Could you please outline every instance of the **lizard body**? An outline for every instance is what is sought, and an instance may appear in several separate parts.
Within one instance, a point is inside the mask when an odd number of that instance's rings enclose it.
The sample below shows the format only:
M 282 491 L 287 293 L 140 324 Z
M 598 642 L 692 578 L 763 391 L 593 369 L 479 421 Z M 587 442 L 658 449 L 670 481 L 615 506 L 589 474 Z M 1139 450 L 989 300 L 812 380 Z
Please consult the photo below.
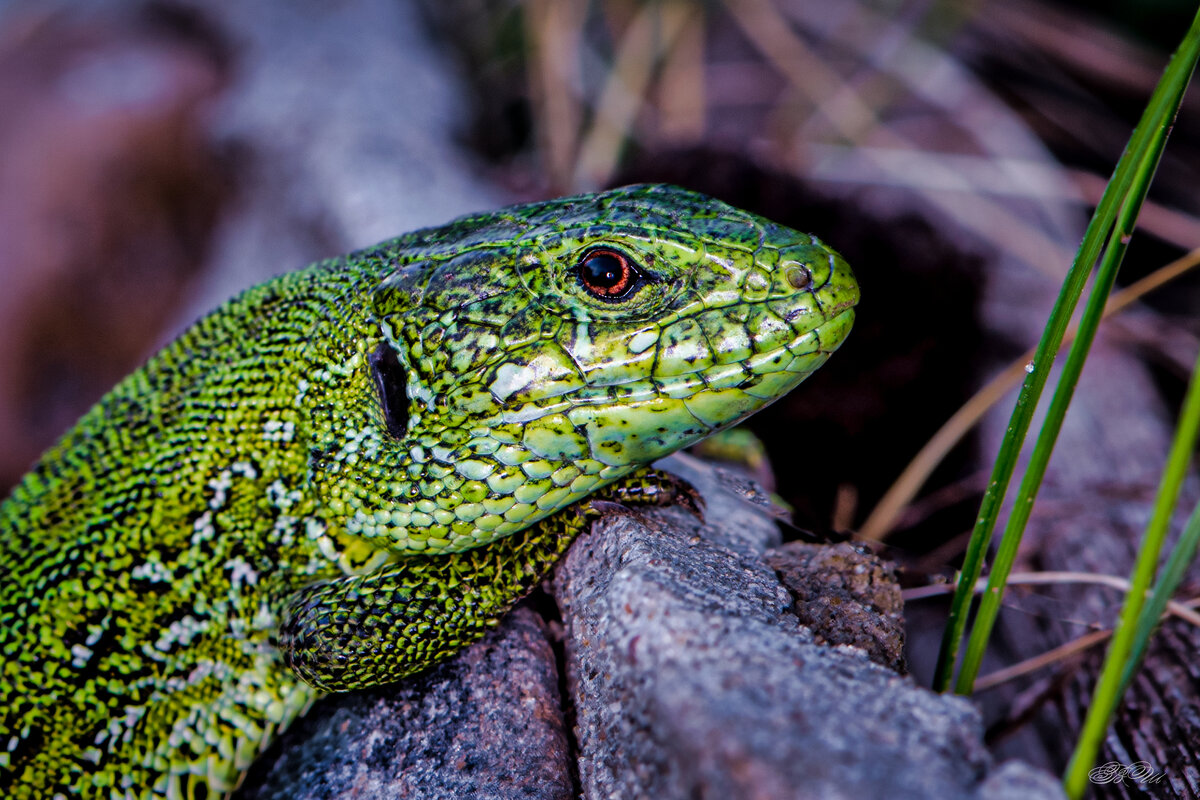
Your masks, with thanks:
M 323 693 L 391 682 L 443 659 L 475 640 L 540 579 L 590 518 L 586 498 L 662 503 L 674 495 L 673 481 L 645 465 L 741 419 L 790 390 L 827 358 L 849 332 L 858 290 L 846 263 L 817 240 L 691 192 L 665 186 L 637 186 L 466 217 L 296 272 L 251 289 L 202 320 L 115 388 L 50 450 L 0 508 L 0 795 L 13 798 L 143 798 L 227 793 L 273 737 Z

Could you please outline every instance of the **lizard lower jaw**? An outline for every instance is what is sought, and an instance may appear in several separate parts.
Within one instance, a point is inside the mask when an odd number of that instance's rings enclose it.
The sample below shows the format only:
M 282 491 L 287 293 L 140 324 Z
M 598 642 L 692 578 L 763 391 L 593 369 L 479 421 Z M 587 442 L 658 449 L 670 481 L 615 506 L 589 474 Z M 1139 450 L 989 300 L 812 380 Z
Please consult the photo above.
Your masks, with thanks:
M 552 402 L 534 402 L 504 411 L 500 419 L 507 423 L 523 423 L 553 414 L 591 409 L 589 416 L 614 405 L 631 406 L 667 401 L 688 401 L 700 395 L 712 396 L 734 390 L 762 399 L 758 406 L 765 405 L 787 393 L 824 362 L 843 342 L 853 323 L 854 313 L 852 302 L 820 324 L 794 337 L 785 344 L 725 363 L 718 363 L 697 371 L 670 376 L 655 376 L 613 385 L 586 388 L 554 398 Z M 723 420 L 714 425 L 721 426 L 729 423 Z M 734 411 L 731 416 L 746 416 Z

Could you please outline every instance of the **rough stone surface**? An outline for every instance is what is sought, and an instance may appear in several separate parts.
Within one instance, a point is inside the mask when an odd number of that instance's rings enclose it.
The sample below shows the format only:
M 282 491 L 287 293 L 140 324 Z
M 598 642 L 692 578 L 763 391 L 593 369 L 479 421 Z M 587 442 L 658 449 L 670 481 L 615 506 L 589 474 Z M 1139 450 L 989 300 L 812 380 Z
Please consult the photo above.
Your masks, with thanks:
M 1019 761 L 1008 761 L 995 768 L 981 785 L 978 796 L 979 800 L 1030 800 L 1030 798 L 1062 797 L 1062 789 L 1058 779 L 1047 772 L 1039 770 Z
M 761 556 L 774 537 L 764 534 L 771 522 L 750 504 L 719 488 L 712 470 L 678 456 L 669 463 L 697 486 L 708 502 L 706 525 L 677 508 L 607 517 L 574 546 L 558 570 L 557 589 L 565 625 L 569 680 L 576 708 L 580 779 L 584 798 L 962 798 L 1005 797 L 1006 778 L 989 776 L 991 761 L 982 744 L 978 712 L 965 700 L 932 694 L 891 670 L 872 663 L 863 649 L 847 645 L 822 646 L 792 611 L 793 599 Z M 1062 797 L 1052 778 L 1037 788 L 1019 773 L 1024 799 Z
M 362 800 L 473 798 L 480 800 L 567 800 L 574 796 L 554 657 L 541 619 L 527 607 L 520 607 L 494 632 L 456 658 L 416 678 L 375 690 L 331 696 L 318 704 L 254 766 L 238 796 L 239 800 L 311 800 L 352 797 Z
M 765 559 L 794 598 L 791 610 L 815 634 L 817 643 L 846 644 L 863 649 L 873 662 L 905 674 L 903 602 L 894 569 L 863 548 L 849 544 L 825 545 L 792 542 L 766 552 Z

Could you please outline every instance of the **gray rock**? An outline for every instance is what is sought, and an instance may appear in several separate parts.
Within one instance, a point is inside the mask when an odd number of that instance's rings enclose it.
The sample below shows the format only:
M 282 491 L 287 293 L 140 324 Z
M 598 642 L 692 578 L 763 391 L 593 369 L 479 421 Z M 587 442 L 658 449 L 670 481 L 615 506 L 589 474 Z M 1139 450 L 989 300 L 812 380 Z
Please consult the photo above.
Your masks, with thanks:
M 982 743 L 977 709 L 961 698 L 936 695 L 871 660 L 867 650 L 848 644 L 821 646 L 826 633 L 809 630 L 793 612 L 793 599 L 761 555 L 772 541 L 762 534 L 765 514 L 721 488 L 715 470 L 678 457 L 669 462 L 696 485 L 709 503 L 705 525 L 678 508 L 607 516 L 573 547 L 558 570 L 556 585 L 565 624 L 568 674 L 576 710 L 580 781 L 584 798 L 1005 798 L 1009 772 L 990 777 L 991 760 Z M 1024 772 L 1017 774 L 1025 800 L 1063 797 L 1054 780 L 1030 782 Z
M 555 660 L 539 616 L 523 606 L 508 616 L 502 626 L 458 657 L 422 675 L 386 688 L 329 696 L 284 735 L 252 769 L 237 797 L 241 800 L 320 800 L 353 796 L 362 800 L 391 800 L 395 798 L 474 798 L 478 800 L 568 800 L 574 796 Z
M 793 542 L 767 552 L 764 557 L 793 597 L 792 611 L 804 625 L 813 630 L 819 644 L 848 645 L 862 649 L 872 661 L 899 673 L 905 674 L 903 602 L 894 570 L 874 556 L 868 549 L 847 544 L 820 545 Z
M 1030 800 L 1030 798 L 1049 798 L 1062 796 L 1062 789 L 1058 779 L 1046 772 L 1035 769 L 1027 764 L 1017 761 L 1009 761 L 1001 764 L 992 771 L 982 785 L 978 794 L 979 800 Z

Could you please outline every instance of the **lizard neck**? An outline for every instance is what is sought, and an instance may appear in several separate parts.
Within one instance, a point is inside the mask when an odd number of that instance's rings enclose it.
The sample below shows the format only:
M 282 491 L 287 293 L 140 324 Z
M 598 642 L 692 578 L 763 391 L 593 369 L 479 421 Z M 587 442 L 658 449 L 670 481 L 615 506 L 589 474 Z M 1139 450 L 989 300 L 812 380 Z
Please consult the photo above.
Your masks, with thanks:
M 636 465 L 607 465 L 592 458 L 585 439 L 564 416 L 551 414 L 529 422 L 506 422 L 500 413 L 455 414 L 422 390 L 423 382 L 410 379 L 402 432 L 388 387 L 395 387 L 400 378 L 379 375 L 379 348 L 396 346 L 390 330 L 365 314 L 345 326 L 340 357 L 312 370 L 302 387 L 309 409 L 309 472 L 319 506 L 328 510 L 332 530 L 368 541 L 373 547 L 404 551 L 447 552 L 468 549 L 515 532 L 635 470 Z M 401 368 L 410 369 L 404 350 L 396 348 Z

